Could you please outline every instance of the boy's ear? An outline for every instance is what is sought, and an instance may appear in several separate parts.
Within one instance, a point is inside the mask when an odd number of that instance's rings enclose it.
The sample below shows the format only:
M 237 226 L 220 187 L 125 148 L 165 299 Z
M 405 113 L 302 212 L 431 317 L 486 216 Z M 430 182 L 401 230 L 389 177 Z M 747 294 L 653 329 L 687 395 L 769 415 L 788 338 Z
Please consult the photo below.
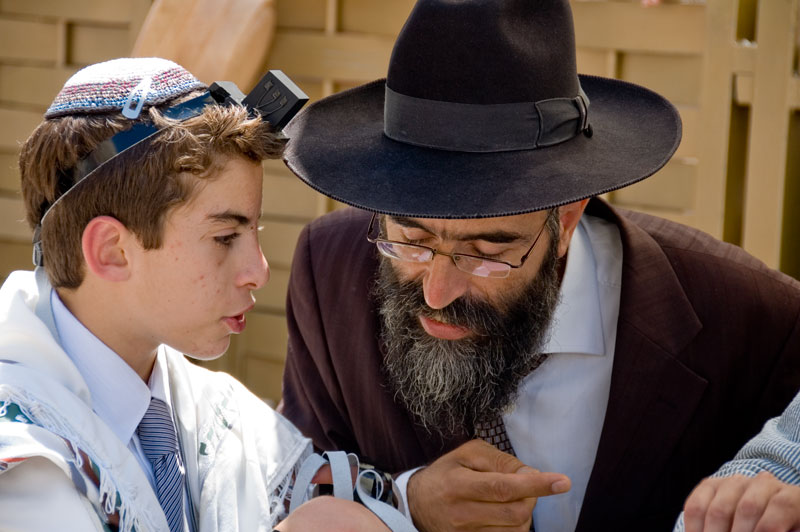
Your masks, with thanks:
M 127 280 L 130 275 L 130 266 L 129 259 L 126 253 L 126 247 L 134 235 L 118 220 L 110 216 L 98 216 L 89 221 L 82 234 L 82 251 L 88 270 L 96 276 L 105 280 L 114 282 Z

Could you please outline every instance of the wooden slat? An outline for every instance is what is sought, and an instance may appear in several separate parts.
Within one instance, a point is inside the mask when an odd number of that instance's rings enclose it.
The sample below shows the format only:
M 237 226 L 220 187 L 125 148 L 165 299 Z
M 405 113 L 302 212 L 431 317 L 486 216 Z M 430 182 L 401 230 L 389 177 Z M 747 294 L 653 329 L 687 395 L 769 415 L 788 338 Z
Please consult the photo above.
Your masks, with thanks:
M 260 234 L 260 240 L 263 252 L 270 263 L 277 267 L 281 267 L 288 268 L 291 263 L 294 251 L 295 244 L 304 225 L 303 223 L 290 223 L 265 220 L 262 222 L 263 228 Z
M 340 27 L 341 31 L 348 32 L 368 33 L 389 36 L 393 38 L 398 34 L 414 5 L 414 0 L 340 0 L 340 14 L 341 20 Z
M 280 401 L 282 386 L 283 363 L 255 358 L 248 358 L 244 359 L 244 372 L 240 377 L 249 390 L 256 395 L 268 401 L 272 407 Z
M 796 77 L 790 80 L 789 99 L 789 107 L 793 109 L 800 109 L 800 78 Z
M 0 239 L 24 242 L 30 242 L 32 234 L 25 221 L 25 211 L 21 198 L 16 198 L 0 197 Z
M 38 112 L 26 111 L 0 108 L 0 137 L 0 150 L 7 151 L 14 151 L 18 150 L 20 144 L 27 139 L 30 134 L 40 122 L 42 118 L 42 113 Z
M 0 279 L 4 280 L 12 271 L 21 270 L 32 270 L 33 268 L 31 260 L 32 252 L 31 244 L 4 239 L 0 239 Z
M 265 175 L 264 181 L 262 209 L 266 218 L 273 216 L 289 218 L 295 218 L 309 221 L 316 216 L 317 198 L 319 194 L 291 174 L 278 176 Z
M 797 28 L 798 1 L 765 1 L 759 2 L 757 34 L 758 42 L 750 132 L 750 143 L 745 192 L 743 247 L 772 267 L 779 267 L 780 261 L 786 172 L 787 150 L 786 140 L 789 124 L 790 83 L 795 52 L 794 36 Z M 782 26 L 785 31 L 774 31 Z
M 4 18 L 0 14 L 0 61 L 8 60 L 17 61 L 21 60 L 55 62 L 57 58 L 57 37 L 58 33 L 57 24 L 50 22 L 28 21 Z
M 326 0 L 277 0 L 276 4 L 277 10 L 277 22 L 279 28 L 292 29 L 298 29 L 321 30 L 325 29 L 325 18 Z
M 7 195 L 20 191 L 20 180 L 17 162 L 18 158 L 17 153 L 8 151 L 9 152 L 0 152 L 0 191 L 2 191 Z
M 69 62 L 78 65 L 86 65 L 111 59 L 130 55 L 130 47 L 128 37 L 128 29 L 124 27 L 108 27 L 77 24 L 70 27 L 68 40 L 69 56 Z
M 128 23 L 128 37 L 127 42 L 129 51 L 133 49 L 136 39 L 140 32 L 152 4 L 153 0 L 130 0 L 131 4 Z
M 315 79 L 326 78 L 342 80 L 368 81 L 385 76 L 393 44 L 392 38 L 369 35 L 343 34 L 327 35 L 311 32 L 278 29 L 268 63 L 281 69 L 291 77 Z
M 704 65 L 702 85 L 703 89 L 700 104 L 701 113 L 697 130 L 698 169 L 697 196 L 697 207 L 688 219 L 682 221 L 706 231 L 717 238 L 722 238 L 725 226 L 726 196 L 728 173 L 728 147 L 731 127 L 732 67 L 734 63 L 734 43 L 736 39 L 738 10 L 734 1 L 713 1 L 706 4 L 704 58 Z M 729 225 L 734 223 L 734 216 Z
M 734 100 L 737 104 L 747 106 L 752 105 L 754 94 L 754 85 L 755 81 L 753 73 L 747 72 L 736 73 L 734 77 L 734 89 L 733 96 Z
M 247 317 L 247 327 L 244 334 L 240 336 L 241 343 L 237 347 L 240 353 L 245 353 L 247 357 L 254 357 L 277 362 L 283 362 L 288 340 L 288 333 L 285 318 L 281 316 L 252 311 Z
M 130 18 L 133 0 L 32 0 L 1 0 L 0 5 L 0 12 L 19 15 L 29 15 L 87 21 L 97 21 L 123 23 L 127 23 Z
M 682 106 L 677 106 L 682 122 L 682 139 L 675 156 L 679 158 L 699 158 L 701 153 L 699 145 L 699 131 L 702 112 L 697 106 Z
M 684 104 L 695 105 L 699 103 L 703 73 L 703 64 L 701 55 L 671 55 L 647 53 L 626 53 L 621 55 L 619 63 L 619 73 L 621 79 L 642 85 L 657 92 L 676 105 Z M 675 82 L 679 79 L 680 83 Z
M 282 159 L 267 159 L 262 162 L 265 177 L 290 177 L 294 175 L 286 166 Z
M 0 101 L 36 105 L 41 107 L 43 111 L 48 107 L 65 82 L 76 70 L 71 68 L 49 68 L 34 66 L 20 66 L 0 64 Z
M 270 262 L 270 278 L 267 284 L 255 293 L 256 301 L 256 308 L 262 310 L 267 310 L 275 312 L 283 312 L 288 287 L 289 269 L 273 266 Z M 269 263 L 269 257 L 267 259 Z
M 733 50 L 733 59 L 732 71 L 739 73 L 754 73 L 757 54 L 757 47 L 755 44 L 748 41 L 735 43 Z
M 661 170 L 655 175 L 638 183 L 612 193 L 613 203 L 637 209 L 658 209 L 663 211 L 686 212 L 693 210 L 695 206 L 696 196 L 696 165 L 680 159 L 673 159 Z
M 576 50 L 577 68 L 579 73 L 597 76 L 608 77 L 617 77 L 617 66 L 618 60 L 616 51 L 590 48 L 579 48 Z
M 623 3 L 573 0 L 572 5 L 575 24 L 576 42 L 579 47 L 586 47 L 632 51 L 655 52 L 681 54 L 700 54 L 704 51 L 705 21 L 703 5 L 663 5 L 656 9 L 642 7 L 640 3 Z

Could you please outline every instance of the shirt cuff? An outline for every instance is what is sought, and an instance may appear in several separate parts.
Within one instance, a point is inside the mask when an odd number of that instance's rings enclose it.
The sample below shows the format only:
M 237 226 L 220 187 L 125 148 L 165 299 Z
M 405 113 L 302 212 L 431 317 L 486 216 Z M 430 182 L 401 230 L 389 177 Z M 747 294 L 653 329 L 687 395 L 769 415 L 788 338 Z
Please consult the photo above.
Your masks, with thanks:
M 422 466 L 403 472 L 396 477 L 394 482 L 398 499 L 398 510 L 406 516 L 409 520 L 413 522 L 410 510 L 407 503 L 407 485 L 409 480 L 412 475 L 424 467 Z

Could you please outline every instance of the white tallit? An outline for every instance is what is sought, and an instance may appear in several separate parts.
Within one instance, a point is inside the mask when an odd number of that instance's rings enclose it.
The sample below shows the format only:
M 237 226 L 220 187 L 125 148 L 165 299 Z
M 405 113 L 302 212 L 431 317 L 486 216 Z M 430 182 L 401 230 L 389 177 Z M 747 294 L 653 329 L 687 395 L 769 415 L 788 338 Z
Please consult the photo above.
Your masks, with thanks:
M 59 344 L 49 305 L 51 288 L 42 269 L 34 272 L 14 272 L 0 290 L 0 529 L 49 530 L 86 530 L 89 522 L 95 530 L 105 530 L 103 522 L 108 514 L 119 521 L 119 530 L 155 531 L 167 529 L 166 520 L 153 490 L 131 451 L 91 409 L 91 398 L 83 378 Z M 211 372 L 188 362 L 180 353 L 167 349 L 167 371 L 198 532 L 269 530 L 283 517 L 291 479 L 304 458 L 311 453 L 311 444 L 292 425 L 227 374 Z M 87 471 L 96 473 L 96 486 L 87 480 Z M 8 414 L 18 412 L 16 420 Z

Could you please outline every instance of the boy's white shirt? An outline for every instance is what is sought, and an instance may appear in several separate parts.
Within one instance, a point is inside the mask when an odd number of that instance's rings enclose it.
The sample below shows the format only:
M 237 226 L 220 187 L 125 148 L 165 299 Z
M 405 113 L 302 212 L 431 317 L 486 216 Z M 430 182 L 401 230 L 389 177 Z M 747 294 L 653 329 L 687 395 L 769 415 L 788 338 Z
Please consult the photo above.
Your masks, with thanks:
M 0 290 L 0 408 L 7 402 L 17 403 L 36 424 L 0 422 L 0 461 L 13 458 L 36 457 L 0 473 L 0 529 L 49 530 L 104 530 L 94 509 L 106 494 L 113 501 L 118 493 L 123 501 L 120 530 L 167 530 L 167 523 L 152 487 L 134 454 L 92 410 L 89 390 L 79 370 L 60 346 L 49 305 L 50 286 L 43 271 L 12 273 Z M 232 377 L 193 366 L 180 353 L 164 348 L 167 373 L 186 469 L 186 478 L 196 513 L 197 531 L 232 530 L 269 530 L 284 513 L 283 504 L 293 472 L 311 451 L 310 441 Z M 100 491 L 90 486 L 85 497 L 75 490 L 73 468 L 80 467 L 65 440 L 88 454 L 100 469 Z
M 61 346 L 79 370 L 90 392 L 93 410 L 101 419 L 134 454 L 153 488 L 157 487 L 152 465 L 145 453 L 138 438 L 137 429 L 149 407 L 152 398 L 161 400 L 167 407 L 175 423 L 167 370 L 166 349 L 159 349 L 147 384 L 120 356 L 90 332 L 69 310 L 55 290 L 51 290 L 50 300 L 55 329 Z M 183 503 L 184 511 L 184 528 L 191 532 L 197 532 L 192 518 L 193 512 L 188 485 L 184 485 Z

